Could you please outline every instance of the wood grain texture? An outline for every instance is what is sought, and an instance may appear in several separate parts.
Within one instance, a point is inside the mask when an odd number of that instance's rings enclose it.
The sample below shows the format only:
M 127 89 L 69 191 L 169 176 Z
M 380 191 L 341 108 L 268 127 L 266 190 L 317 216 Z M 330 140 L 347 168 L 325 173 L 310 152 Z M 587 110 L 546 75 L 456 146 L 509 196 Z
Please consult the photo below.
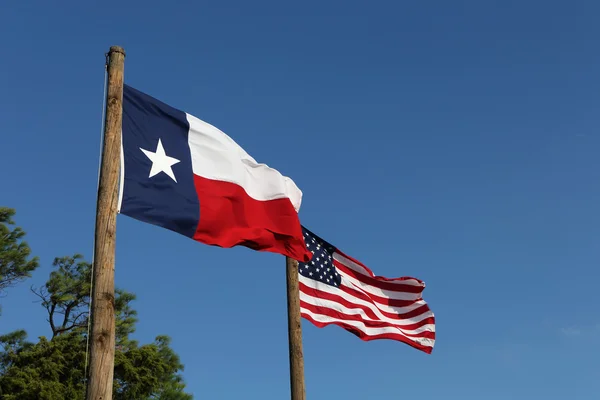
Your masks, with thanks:
M 120 135 L 122 123 L 122 110 L 125 51 L 117 46 L 112 46 L 108 55 L 108 83 L 104 137 L 97 202 L 97 209 L 95 231 L 95 248 L 93 264 L 93 285 L 92 294 L 89 372 L 86 395 L 86 400 L 112 400 L 115 345 L 114 272 L 119 171 L 120 159 Z
M 288 321 L 289 354 L 290 370 L 290 378 L 291 400 L 305 400 L 306 396 L 305 391 L 303 351 L 299 291 L 298 262 L 292 258 L 286 257 L 287 291 Z

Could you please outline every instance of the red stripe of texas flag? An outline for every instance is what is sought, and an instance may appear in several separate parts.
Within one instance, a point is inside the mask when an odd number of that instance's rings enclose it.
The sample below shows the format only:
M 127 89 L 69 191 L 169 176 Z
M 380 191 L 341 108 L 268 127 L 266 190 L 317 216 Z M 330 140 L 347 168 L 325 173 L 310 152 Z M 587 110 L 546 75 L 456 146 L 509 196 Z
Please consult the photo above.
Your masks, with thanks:
M 194 182 L 200 205 L 200 216 L 198 226 L 192 239 L 205 243 L 227 248 L 239 245 L 245 246 L 255 250 L 273 252 L 287 255 L 292 258 L 302 262 L 308 262 L 313 255 L 306 247 L 297 213 L 289 199 L 285 198 L 263 201 L 256 200 L 250 197 L 241 186 L 233 183 L 209 179 L 194 175 Z

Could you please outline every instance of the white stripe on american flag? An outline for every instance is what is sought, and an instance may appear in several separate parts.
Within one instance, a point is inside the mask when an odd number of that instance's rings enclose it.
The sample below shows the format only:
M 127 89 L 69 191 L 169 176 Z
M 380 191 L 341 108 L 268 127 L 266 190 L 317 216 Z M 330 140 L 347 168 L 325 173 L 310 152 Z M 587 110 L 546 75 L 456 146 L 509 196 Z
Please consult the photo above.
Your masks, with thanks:
M 398 340 L 430 354 L 435 342 L 435 316 L 421 296 L 425 285 L 422 281 L 412 278 L 398 278 L 392 279 L 376 276 L 364 265 L 336 250 L 333 254 L 334 265 L 341 276 L 341 285 L 336 287 L 299 275 L 301 316 L 320 327 L 335 324 L 354 332 L 363 340 L 386 339 Z
M 402 326 L 416 324 L 428 318 L 433 317 L 431 311 L 420 314 L 415 317 L 401 320 L 388 317 L 382 314 L 380 310 L 375 307 L 363 304 L 360 305 L 356 304 L 352 307 L 348 307 L 341 303 L 334 300 L 330 300 L 323 298 L 314 297 L 301 291 L 300 296 L 301 301 L 314 306 L 328 308 L 342 313 L 348 315 L 360 315 L 362 320 L 371 321 L 383 321 L 395 326 L 402 330 Z M 299 277 L 306 286 L 311 286 L 315 289 L 323 288 L 329 286 L 303 277 Z M 374 317 L 368 315 L 367 308 L 373 311 Z M 360 301 L 359 299 L 356 303 Z

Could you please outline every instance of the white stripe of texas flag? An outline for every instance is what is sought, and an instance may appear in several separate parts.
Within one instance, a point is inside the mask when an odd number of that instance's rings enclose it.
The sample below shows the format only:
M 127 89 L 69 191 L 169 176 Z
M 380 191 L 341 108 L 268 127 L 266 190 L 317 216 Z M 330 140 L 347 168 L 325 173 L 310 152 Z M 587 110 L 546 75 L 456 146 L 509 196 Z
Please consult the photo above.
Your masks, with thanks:
M 251 156 L 229 136 L 214 126 L 205 122 L 194 116 L 186 113 L 186 117 L 189 125 L 188 143 L 191 157 L 193 174 L 204 178 L 236 184 L 244 189 L 248 196 L 259 201 L 264 201 L 288 198 L 298 213 L 302 200 L 302 192 L 291 178 L 284 176 L 278 171 L 263 163 L 259 163 Z M 165 154 L 163 147 L 159 141 L 156 149 L 139 149 L 154 162 L 148 176 L 163 171 L 175 181 L 177 181 L 170 167 L 180 161 Z M 120 211 L 122 202 L 124 178 L 124 154 L 121 148 L 121 173 L 118 207 Z

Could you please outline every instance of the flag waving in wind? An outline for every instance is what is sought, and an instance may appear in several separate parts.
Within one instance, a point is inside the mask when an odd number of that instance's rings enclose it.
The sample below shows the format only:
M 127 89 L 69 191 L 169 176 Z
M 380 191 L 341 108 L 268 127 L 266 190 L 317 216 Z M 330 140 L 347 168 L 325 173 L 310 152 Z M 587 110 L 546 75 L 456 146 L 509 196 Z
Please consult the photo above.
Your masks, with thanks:
M 371 270 L 358 261 L 352 258 L 303 227 L 306 244 L 313 256 L 309 262 L 299 264 L 299 284 L 301 315 L 319 328 L 332 324 L 340 326 L 366 341 L 378 339 L 390 339 L 400 341 L 427 353 L 431 353 L 435 342 L 435 318 L 428 305 L 421 297 L 425 284 L 418 279 L 406 277 L 400 278 L 387 278 L 375 276 Z
M 298 216 L 303 194 L 292 180 L 269 166 L 257 162 L 230 137 L 215 127 L 191 115 L 176 109 L 125 84 L 123 101 L 122 155 L 119 203 L 119 212 L 132 218 L 168 229 L 203 243 L 227 248 L 240 245 L 256 250 L 278 253 L 300 261 L 308 261 L 312 254 L 306 249 Z

